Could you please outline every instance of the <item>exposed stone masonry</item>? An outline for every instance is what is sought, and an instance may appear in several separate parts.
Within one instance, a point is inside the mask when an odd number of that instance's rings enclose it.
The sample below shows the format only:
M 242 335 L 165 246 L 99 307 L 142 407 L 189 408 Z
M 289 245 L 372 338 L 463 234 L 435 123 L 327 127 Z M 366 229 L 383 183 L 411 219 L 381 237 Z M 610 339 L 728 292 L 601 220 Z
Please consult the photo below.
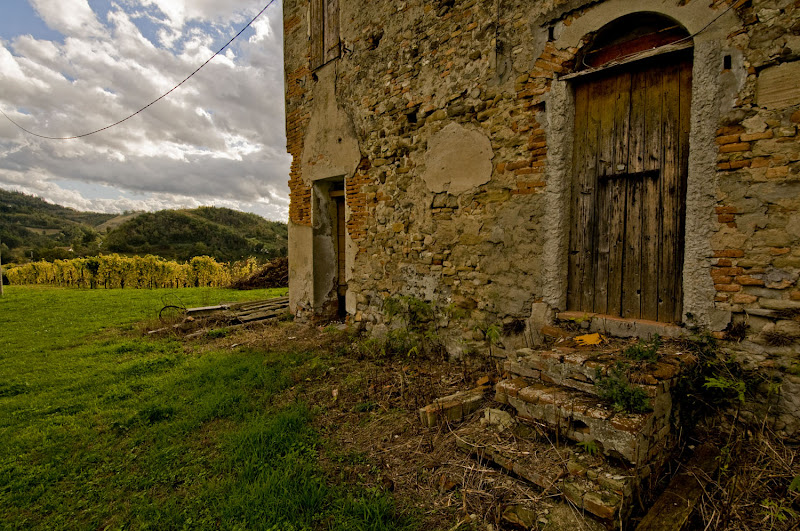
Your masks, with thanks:
M 554 133 L 554 112 L 570 114 L 569 106 L 554 110 L 553 90 L 559 76 L 573 71 L 584 45 L 602 25 L 633 10 L 613 2 L 569 1 L 466 0 L 449 4 L 417 0 L 340 3 L 342 57 L 312 73 L 309 69 L 308 1 L 284 1 L 288 152 L 292 153 L 290 222 L 297 242 L 302 230 L 313 225 L 311 172 L 301 163 L 309 148 L 306 138 L 314 104 L 328 79 L 333 80 L 336 109 L 348 117 L 361 161 L 326 177 L 345 178 L 348 246 L 347 311 L 352 321 L 374 334 L 387 331 L 382 305 L 388 296 L 410 295 L 429 302 L 437 309 L 437 324 L 453 355 L 475 348 L 483 338 L 480 329 L 528 321 L 558 275 L 547 269 L 567 261 L 548 240 L 556 229 L 550 216 L 564 178 L 555 162 L 565 146 L 547 144 Z M 686 223 L 693 258 L 686 261 L 687 294 L 709 309 L 700 321 L 722 338 L 733 322 L 748 324 L 745 341 L 728 345 L 746 364 L 776 371 L 784 387 L 778 431 L 797 432 L 800 388 L 796 340 L 800 333 L 800 284 L 800 98 L 796 85 L 800 69 L 800 4 L 794 0 L 754 0 L 746 2 L 694 0 L 667 3 L 645 0 L 636 9 L 664 12 L 685 25 L 713 23 L 696 40 L 695 65 L 706 65 L 694 74 L 698 93 L 713 91 L 702 110 L 713 122 L 707 139 L 709 148 L 691 148 L 689 182 L 703 197 L 686 198 L 701 214 Z M 455 124 L 464 131 L 462 144 L 441 143 L 476 158 L 480 150 L 468 137 L 479 134 L 491 142 L 490 173 L 444 176 L 428 167 L 437 158 L 433 139 Z M 303 288 L 292 288 L 294 308 L 315 308 Z M 454 183 L 466 179 L 479 184 L 453 194 Z M 696 169 L 706 155 L 710 158 L 708 175 Z M 789 345 L 774 345 L 775 334 L 788 339 Z M 303 267 L 302 252 L 295 256 L 293 268 Z M 694 117 L 691 130 L 697 131 L 703 117 Z M 699 316 L 685 314 L 687 325 Z M 504 338 L 511 346 L 522 339 Z M 427 175 L 440 179 L 432 187 Z

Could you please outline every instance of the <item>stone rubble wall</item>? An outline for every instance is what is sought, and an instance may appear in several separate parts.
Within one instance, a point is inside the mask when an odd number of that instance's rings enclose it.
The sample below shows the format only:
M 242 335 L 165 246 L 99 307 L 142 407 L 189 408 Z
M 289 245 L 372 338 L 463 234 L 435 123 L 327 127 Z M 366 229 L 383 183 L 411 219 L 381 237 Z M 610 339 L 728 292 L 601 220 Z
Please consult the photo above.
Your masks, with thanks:
M 470 351 L 483 337 L 479 329 L 527 321 L 545 295 L 551 249 L 547 244 L 551 151 L 547 108 L 554 78 L 573 69 L 576 56 L 585 42 L 559 49 L 559 37 L 584 26 L 599 29 L 605 22 L 599 14 L 631 6 L 619 0 L 550 0 L 535 2 L 516 0 L 385 0 L 340 3 L 342 57 L 314 73 L 309 70 L 308 0 L 284 0 L 287 127 L 287 147 L 292 156 L 290 225 L 297 235 L 313 224 L 311 168 L 302 161 L 317 161 L 306 142 L 317 86 L 333 78 L 336 110 L 350 122 L 362 161 L 345 174 L 349 250 L 347 310 L 354 322 L 376 335 L 389 328 L 382 310 L 386 297 L 406 294 L 431 302 L 439 315 L 437 324 L 452 353 Z M 723 317 L 715 327 L 720 337 L 727 323 L 742 321 L 750 327 L 743 342 L 730 346 L 751 365 L 778 372 L 786 389 L 800 389 L 798 343 L 775 345 L 775 332 L 790 339 L 800 335 L 800 160 L 800 90 L 800 2 L 793 0 L 707 1 L 642 2 L 663 5 L 665 11 L 694 10 L 709 18 L 722 15 L 707 31 L 719 34 L 712 51 L 719 56 L 719 72 L 705 72 L 701 79 L 717 81 L 716 169 L 712 185 L 703 190 L 715 204 L 698 223 L 711 228 L 706 254 L 688 274 L 709 288 L 708 305 Z M 295 250 L 292 304 L 296 311 L 314 311 L 306 285 L 313 272 L 302 269 L 309 251 Z M 790 433 L 799 429 L 797 393 L 784 397 L 779 410 L 789 412 L 780 428 Z

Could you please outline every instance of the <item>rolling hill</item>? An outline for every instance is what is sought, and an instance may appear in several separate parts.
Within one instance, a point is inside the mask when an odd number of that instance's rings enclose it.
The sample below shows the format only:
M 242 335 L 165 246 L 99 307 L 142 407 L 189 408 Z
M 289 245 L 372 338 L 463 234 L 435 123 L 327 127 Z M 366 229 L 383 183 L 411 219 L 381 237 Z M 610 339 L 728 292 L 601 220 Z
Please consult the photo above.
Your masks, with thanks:
M 239 212 L 231 209 L 212 207 L 202 207 L 192 210 L 166 210 L 153 213 L 144 213 L 124 222 L 105 236 L 102 248 L 108 251 L 129 254 L 153 254 L 169 259 L 186 260 L 199 255 L 209 255 L 220 261 L 232 261 L 250 257 L 268 259 L 286 255 L 288 247 L 288 229 L 286 224 L 269 221 L 254 214 Z
M 220 261 L 228 261 L 251 257 L 266 259 L 286 255 L 288 246 L 288 229 L 285 223 L 269 221 L 254 214 L 240 212 L 226 208 L 206 207 L 189 210 L 166 210 L 153 213 L 128 213 L 124 215 L 84 212 L 48 203 L 37 197 L 0 189 L 0 238 L 3 263 L 22 262 L 32 258 L 49 260 L 117 252 L 123 254 L 154 254 L 168 259 L 187 260 L 199 255 L 209 255 Z

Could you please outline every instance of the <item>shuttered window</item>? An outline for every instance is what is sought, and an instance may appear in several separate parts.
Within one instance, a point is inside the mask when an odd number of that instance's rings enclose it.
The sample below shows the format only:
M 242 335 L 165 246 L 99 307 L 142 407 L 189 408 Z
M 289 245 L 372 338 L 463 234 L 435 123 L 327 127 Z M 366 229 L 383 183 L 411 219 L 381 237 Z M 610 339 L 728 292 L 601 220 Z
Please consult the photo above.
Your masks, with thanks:
M 311 0 L 311 70 L 316 69 L 340 56 L 339 15 L 339 0 Z

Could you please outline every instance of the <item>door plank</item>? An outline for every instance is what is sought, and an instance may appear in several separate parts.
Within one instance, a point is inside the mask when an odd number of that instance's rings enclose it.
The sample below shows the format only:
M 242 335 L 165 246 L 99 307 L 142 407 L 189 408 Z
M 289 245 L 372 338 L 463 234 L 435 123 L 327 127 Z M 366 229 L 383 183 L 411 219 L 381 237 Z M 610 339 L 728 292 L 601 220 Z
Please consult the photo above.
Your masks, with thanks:
M 600 138 L 601 105 L 595 104 L 603 100 L 603 94 L 606 85 L 601 80 L 589 85 L 589 106 L 587 129 L 585 164 L 587 170 L 582 184 L 579 220 L 587 232 L 585 253 L 586 258 L 582 263 L 580 281 L 582 292 L 582 299 L 581 308 L 593 312 L 595 287 L 594 282 L 594 267 L 596 263 L 597 251 L 596 243 L 597 227 L 596 219 L 598 171 Z
M 607 313 L 613 315 L 621 315 L 622 305 L 622 295 L 625 223 L 627 196 L 627 178 L 614 178 L 611 182 L 611 188 L 610 200 L 612 205 L 608 237 L 610 249 L 608 268 L 608 296 Z M 629 141 L 631 90 L 631 74 L 627 72 L 618 76 L 614 107 L 614 175 L 626 174 L 628 162 L 628 147 Z
M 585 251 L 586 245 L 586 224 L 588 220 L 581 217 L 584 210 L 581 205 L 585 199 L 583 195 L 584 182 L 588 173 L 586 142 L 588 134 L 588 119 L 589 85 L 583 84 L 576 86 L 573 160 L 574 176 L 572 180 L 571 227 L 568 273 L 568 291 L 567 304 L 569 309 L 580 310 L 586 310 L 582 306 L 581 272 L 583 268 L 583 262 L 587 259 Z
M 658 321 L 658 301 L 660 276 L 659 272 L 661 252 L 661 220 L 663 216 L 661 209 L 661 188 L 660 183 L 662 176 L 657 172 L 654 177 L 646 178 L 643 183 L 642 210 L 642 247 L 641 270 L 641 318 Z M 662 133 L 662 105 L 663 101 L 662 86 L 662 74 L 660 70 L 651 69 L 646 72 L 645 119 L 645 170 L 660 170 Z
M 624 245 L 622 287 L 622 303 L 621 316 L 625 318 L 641 318 L 642 230 L 642 205 L 643 179 L 634 177 L 626 179 L 626 209 L 624 233 Z M 631 74 L 629 162 L 629 173 L 640 175 L 644 168 L 645 146 L 645 120 L 647 75 L 643 72 L 638 71 Z
M 594 236 L 596 253 L 594 264 L 594 302 L 592 311 L 604 314 L 608 312 L 608 296 L 609 292 L 608 277 L 610 246 L 610 222 L 616 206 L 612 200 L 614 164 L 615 134 L 615 102 L 617 97 L 618 77 L 614 76 L 603 80 L 600 84 L 600 90 L 593 105 L 599 106 L 598 158 L 597 165 L 597 200 L 594 218 L 595 224 Z
M 658 296 L 658 320 L 666 322 L 675 321 L 677 275 L 679 271 L 676 254 L 678 247 L 678 236 L 680 160 L 680 65 L 671 65 L 663 70 L 663 162 L 661 174 L 661 197 L 663 216 L 661 220 L 662 230 L 660 263 L 659 267 L 660 277 Z
M 683 265 L 685 253 L 685 226 L 689 147 L 691 112 L 692 82 L 692 63 L 688 59 L 682 62 L 680 73 L 680 168 L 679 190 L 678 237 L 676 254 L 677 264 L 676 301 L 675 316 L 675 322 L 681 322 L 683 318 Z

